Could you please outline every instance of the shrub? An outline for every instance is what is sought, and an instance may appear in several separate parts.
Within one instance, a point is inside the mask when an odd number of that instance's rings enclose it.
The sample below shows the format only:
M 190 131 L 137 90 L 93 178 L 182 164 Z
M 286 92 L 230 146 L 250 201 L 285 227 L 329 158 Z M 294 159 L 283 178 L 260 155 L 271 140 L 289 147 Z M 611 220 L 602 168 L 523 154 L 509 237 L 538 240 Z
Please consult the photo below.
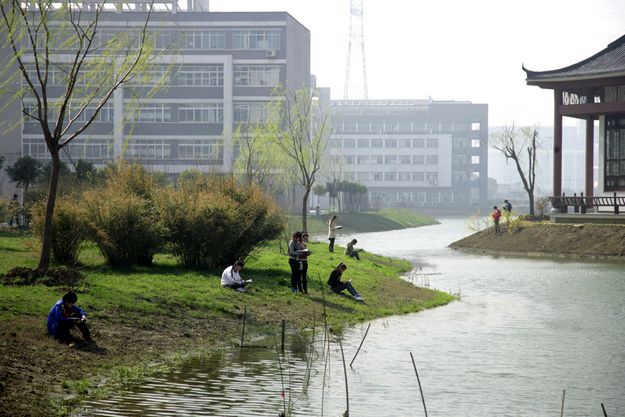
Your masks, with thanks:
M 153 204 L 144 197 L 131 193 L 128 188 L 120 190 L 115 187 L 109 187 L 99 191 L 90 191 L 83 194 L 86 221 L 90 238 L 96 243 L 109 265 L 117 267 L 123 267 L 138 264 L 144 265 L 151 264 L 153 256 L 162 244 L 162 233 L 158 221 L 158 214 Z
M 106 182 L 105 187 L 116 191 L 120 193 L 132 194 L 150 200 L 157 189 L 157 184 L 154 175 L 148 172 L 143 166 L 135 164 L 122 164 L 108 166 L 106 169 Z
M 82 282 L 84 278 L 80 272 L 71 268 L 63 267 L 49 269 L 44 275 L 40 270 L 23 267 L 16 267 L 9 271 L 5 274 L 0 276 L 0 282 L 5 285 L 13 285 L 17 286 L 41 284 L 48 286 L 53 286 L 76 287 Z
M 84 216 L 84 212 L 75 198 L 57 198 L 53 217 L 52 234 L 52 255 L 55 262 L 64 265 L 77 265 L 79 253 L 87 237 L 87 231 Z M 41 241 L 43 238 L 43 234 L 46 204 L 45 199 L 34 204 L 31 211 L 32 217 L 32 226 L 35 234 Z
M 259 244 L 277 237 L 283 228 L 284 220 L 276 206 L 257 187 L 242 187 L 232 179 L 202 178 L 200 187 L 189 184 L 179 190 L 168 189 L 163 191 L 159 199 L 159 210 L 166 235 L 166 240 L 174 253 L 184 265 L 194 267 L 211 267 L 231 264 L 234 260 L 246 258 Z

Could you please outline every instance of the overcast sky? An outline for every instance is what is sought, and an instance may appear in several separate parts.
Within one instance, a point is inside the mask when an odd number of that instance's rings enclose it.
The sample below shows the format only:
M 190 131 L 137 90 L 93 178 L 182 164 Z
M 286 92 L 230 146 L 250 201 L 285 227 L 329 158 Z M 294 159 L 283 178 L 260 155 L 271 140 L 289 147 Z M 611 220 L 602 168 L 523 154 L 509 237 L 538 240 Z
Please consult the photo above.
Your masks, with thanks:
M 625 33 L 625 2 L 621 0 L 472 0 L 364 0 L 364 29 L 369 99 L 424 99 L 430 96 L 436 100 L 465 100 L 489 105 L 489 125 L 500 125 L 505 123 L 553 125 L 553 95 L 551 91 L 525 85 L 525 74 L 521 68 L 522 63 L 530 70 L 547 70 L 560 68 L 577 62 L 597 52 Z M 343 98 L 349 34 L 349 0 L 210 0 L 210 11 L 287 11 L 311 31 L 311 72 L 316 75 L 318 86 L 331 86 L 333 99 Z M 356 72 L 361 73 L 360 54 L 352 54 L 352 80 L 359 81 Z M 350 89 L 350 98 L 362 98 L 362 92 L 353 85 Z

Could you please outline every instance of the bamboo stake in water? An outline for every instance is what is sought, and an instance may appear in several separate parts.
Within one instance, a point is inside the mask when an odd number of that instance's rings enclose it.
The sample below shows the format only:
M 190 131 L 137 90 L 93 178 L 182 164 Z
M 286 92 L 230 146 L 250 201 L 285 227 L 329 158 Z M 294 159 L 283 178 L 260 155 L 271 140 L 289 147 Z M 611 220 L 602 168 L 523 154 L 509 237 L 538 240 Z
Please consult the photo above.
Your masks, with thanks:
M 352 368 L 352 365 L 356 358 L 362 346 L 370 328 L 371 323 L 369 323 L 369 324 L 361 342 L 357 350 L 357 351 L 352 360 L 350 363 L 350 368 Z
M 345 382 L 346 398 L 346 411 L 343 415 L 347 417 L 349 416 L 349 399 L 348 384 L 346 367 L 343 349 L 342 346 L 341 340 L 339 338 L 339 343 L 344 371 Z
M 604 415 L 604 417 L 608 417 L 608 415 L 607 414 L 603 403 L 601 403 L 602 410 Z
M 280 355 L 275 335 L 274 336 L 274 343 L 277 355 L 279 370 L 281 378 L 282 389 L 283 409 L 283 413 L 286 417 L 286 398 L 285 393 L 284 378 L 281 364 Z
M 285 319 L 282 319 L 281 324 L 281 352 L 284 352 L 285 338 Z
M 243 347 L 244 343 L 245 326 L 246 322 L 246 307 L 244 307 L 243 323 L 242 332 L 241 338 L 240 347 Z
M 564 404 L 565 400 L 565 394 L 566 390 L 563 390 L 562 400 L 561 407 L 561 413 L 560 417 L 563 417 Z
M 422 389 L 417 369 L 413 356 L 412 352 L 410 352 L 410 355 L 413 365 L 417 379 L 419 388 L 421 395 L 422 400 L 424 408 L 425 416 L 426 417 L 428 416 L 426 406 Z

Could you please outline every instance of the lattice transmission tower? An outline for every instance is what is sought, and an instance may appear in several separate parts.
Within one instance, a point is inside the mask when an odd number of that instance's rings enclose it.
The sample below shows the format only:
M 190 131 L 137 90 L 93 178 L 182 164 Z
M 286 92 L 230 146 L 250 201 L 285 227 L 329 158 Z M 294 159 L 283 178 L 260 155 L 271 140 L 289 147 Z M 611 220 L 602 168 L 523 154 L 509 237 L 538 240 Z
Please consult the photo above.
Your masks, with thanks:
M 347 59 L 346 72 L 344 90 L 344 99 L 349 99 L 351 60 L 352 52 L 360 48 L 362 60 L 362 92 L 366 101 L 368 98 L 368 93 L 366 69 L 364 33 L 363 0 L 350 0 L 350 26 L 349 41 Z

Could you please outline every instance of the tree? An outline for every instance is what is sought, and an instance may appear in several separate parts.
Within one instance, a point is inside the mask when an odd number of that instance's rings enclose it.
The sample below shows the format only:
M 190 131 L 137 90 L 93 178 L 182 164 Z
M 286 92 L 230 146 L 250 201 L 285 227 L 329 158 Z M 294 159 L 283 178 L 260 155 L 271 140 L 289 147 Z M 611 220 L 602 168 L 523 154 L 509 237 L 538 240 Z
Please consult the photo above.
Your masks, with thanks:
M 269 125 L 272 132 L 268 137 L 275 148 L 282 153 L 285 163 L 283 168 L 287 174 L 291 174 L 304 189 L 304 194 L 302 198 L 302 231 L 307 232 L 308 197 L 317 178 L 329 139 L 329 130 L 327 122 L 327 117 L 319 105 L 313 91 L 304 89 L 295 91 L 284 91 L 280 94 L 281 98 L 272 102 L 272 121 Z
M 275 145 L 265 127 L 258 123 L 254 123 L 238 127 L 233 141 L 238 147 L 239 151 L 235 163 L 235 167 L 243 173 L 245 184 L 250 185 L 254 183 L 265 189 L 269 186 L 270 178 L 277 170 L 282 165 L 279 159 L 281 152 L 276 152 Z
M 100 34 L 98 27 L 101 16 L 107 9 L 106 1 L 90 4 L 87 10 L 79 3 L 68 2 L 54 3 L 50 0 L 35 0 L 28 2 L 17 0 L 0 0 L 0 31 L 5 41 L 5 47 L 12 52 L 12 59 L 4 65 L 2 75 L 8 79 L 0 85 L 0 94 L 11 94 L 14 99 L 21 100 L 23 117 L 38 123 L 52 161 L 52 165 L 44 221 L 41 252 L 38 269 L 44 272 L 49 268 L 52 233 L 52 221 L 57 193 L 60 168 L 60 152 L 91 125 L 111 96 L 145 66 L 150 58 L 147 26 L 152 10 L 150 2 L 146 20 L 140 29 L 123 31 L 110 37 Z M 61 49 L 72 53 L 61 54 L 55 53 Z M 60 90 L 59 85 L 63 91 L 55 95 L 55 89 Z
M 535 211 L 534 204 L 534 195 L 536 172 L 536 155 L 537 149 L 541 147 L 538 138 L 538 131 L 536 127 L 524 127 L 517 129 L 513 123 L 511 127 L 505 126 L 501 133 L 493 134 L 490 138 L 490 146 L 502 153 L 507 160 L 513 160 L 518 173 L 524 188 L 528 195 L 530 215 L 534 215 Z M 523 164 L 527 164 L 527 168 L 523 169 Z
M 30 185 L 35 182 L 42 172 L 42 165 L 36 160 L 29 156 L 20 157 L 12 166 L 7 166 L 6 171 L 10 179 L 18 185 L 16 186 L 23 188 L 25 195 Z

